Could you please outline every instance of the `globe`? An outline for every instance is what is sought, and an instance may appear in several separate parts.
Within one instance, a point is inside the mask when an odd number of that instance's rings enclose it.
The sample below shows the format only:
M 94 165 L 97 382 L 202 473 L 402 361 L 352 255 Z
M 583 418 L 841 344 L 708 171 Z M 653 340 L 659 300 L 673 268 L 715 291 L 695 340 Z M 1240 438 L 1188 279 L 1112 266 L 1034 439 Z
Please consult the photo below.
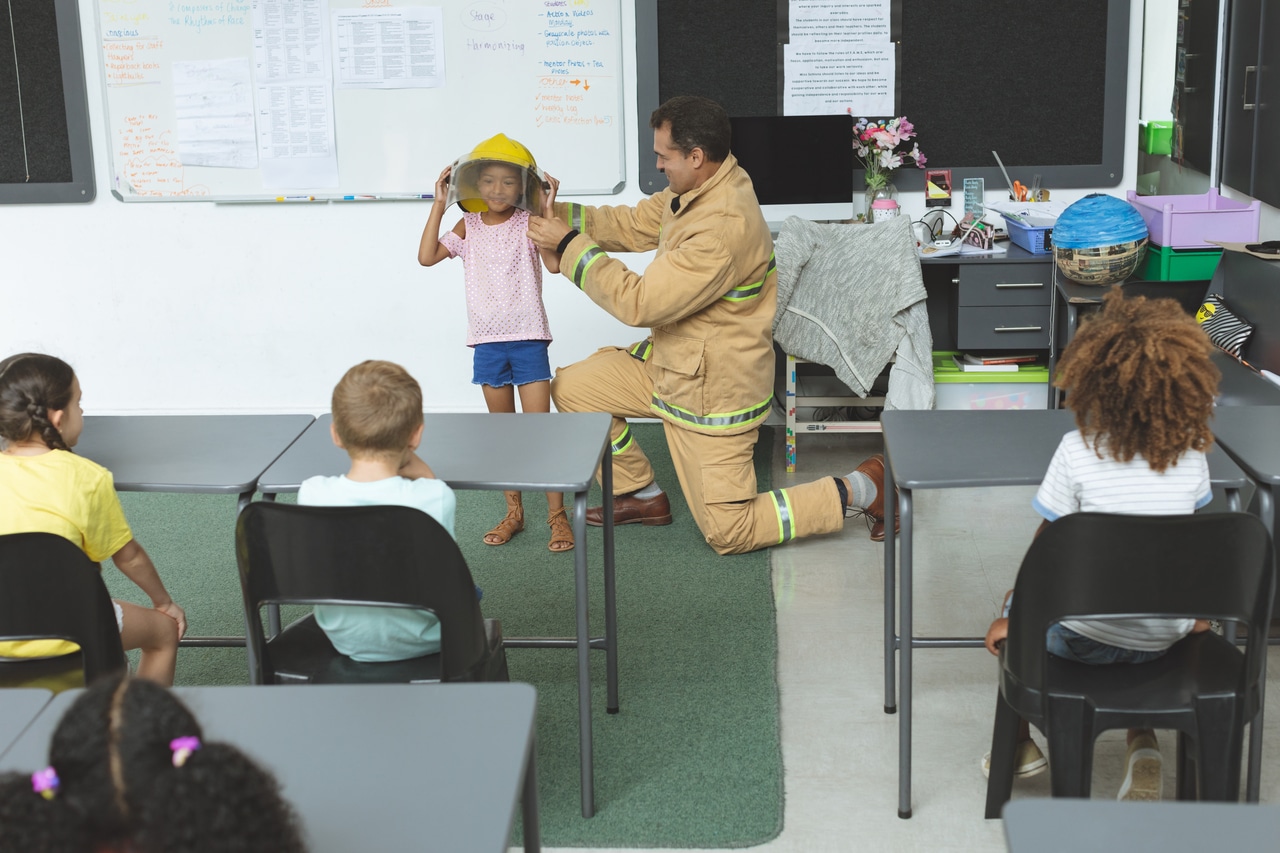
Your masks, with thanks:
M 1052 234 L 1054 260 L 1059 271 L 1067 278 L 1081 284 L 1104 286 L 1121 282 L 1132 275 L 1144 258 L 1148 242 L 1148 230 L 1142 215 L 1127 201 L 1095 192 L 1069 205 L 1057 219 Z

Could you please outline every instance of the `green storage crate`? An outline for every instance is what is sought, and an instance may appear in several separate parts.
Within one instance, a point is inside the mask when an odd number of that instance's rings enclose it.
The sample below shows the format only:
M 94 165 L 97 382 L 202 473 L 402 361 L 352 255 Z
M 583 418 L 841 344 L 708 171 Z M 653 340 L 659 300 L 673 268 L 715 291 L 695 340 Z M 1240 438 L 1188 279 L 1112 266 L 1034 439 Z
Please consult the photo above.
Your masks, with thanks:
M 1139 143 L 1140 151 L 1149 154 L 1170 155 L 1172 148 L 1173 121 L 1144 121 L 1139 124 Z
M 1149 244 L 1140 277 L 1148 281 L 1181 281 L 1211 279 L 1215 272 L 1223 251 L 1219 249 L 1202 250 L 1198 249 L 1180 249 Z
M 1037 363 L 1019 365 L 1017 371 L 999 371 L 983 372 L 961 371 L 952 358 L 959 353 L 949 351 L 933 351 L 933 371 L 935 386 L 935 408 L 953 410 L 1011 410 L 1048 408 L 1048 369 L 1045 364 Z

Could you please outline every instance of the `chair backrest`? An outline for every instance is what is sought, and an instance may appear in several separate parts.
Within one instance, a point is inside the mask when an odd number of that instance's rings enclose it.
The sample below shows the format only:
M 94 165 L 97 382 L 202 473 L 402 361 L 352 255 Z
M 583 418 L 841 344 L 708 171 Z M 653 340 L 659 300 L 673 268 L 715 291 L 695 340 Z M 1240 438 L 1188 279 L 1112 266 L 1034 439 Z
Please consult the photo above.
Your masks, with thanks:
M 127 666 L 112 602 L 101 576 L 100 567 L 94 563 L 73 543 L 63 537 L 48 533 L 21 533 L 0 536 L 0 640 L 35 639 L 65 639 L 79 644 L 86 684 L 106 674 L 125 670 Z
M 1242 512 L 1168 516 L 1137 516 L 1084 512 L 1067 515 L 1048 525 L 1032 543 L 1019 569 L 1004 658 L 1006 670 L 1029 688 L 1044 685 L 1046 661 L 1045 630 L 1063 618 L 1098 615 L 1140 617 L 1177 616 L 1241 621 L 1249 625 L 1244 676 L 1249 682 L 1258 679 L 1265 661 L 1265 641 L 1270 618 L 1275 578 L 1271 539 L 1259 518 Z
M 486 652 L 484 625 L 474 582 L 458 545 L 438 521 L 415 508 L 396 506 L 319 507 L 255 501 L 247 506 L 237 521 L 237 556 L 248 623 L 249 652 L 261 662 L 263 675 L 273 672 L 259 610 L 266 604 L 377 604 L 405 606 L 432 611 L 440 621 L 442 679 L 453 679 L 470 672 L 482 662 Z

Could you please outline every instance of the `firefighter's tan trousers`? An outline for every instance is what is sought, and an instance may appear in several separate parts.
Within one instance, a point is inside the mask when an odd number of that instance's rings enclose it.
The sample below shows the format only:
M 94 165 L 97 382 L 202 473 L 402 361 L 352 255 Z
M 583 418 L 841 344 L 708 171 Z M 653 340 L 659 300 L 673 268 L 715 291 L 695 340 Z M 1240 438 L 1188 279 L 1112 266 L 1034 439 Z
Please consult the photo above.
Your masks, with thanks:
M 736 435 L 719 435 L 684 428 L 663 420 L 665 435 L 680 484 L 695 520 L 709 545 L 720 554 L 744 553 L 810 535 L 841 530 L 844 515 L 835 481 L 831 476 L 813 482 L 758 494 L 752 456 L 759 430 Z M 654 480 L 653 468 L 633 437 L 625 417 L 655 417 L 651 405 L 653 388 L 643 363 L 623 349 L 606 348 L 573 365 L 557 369 L 551 392 L 559 412 L 603 411 L 614 415 L 611 431 L 614 494 L 619 495 L 639 490 Z

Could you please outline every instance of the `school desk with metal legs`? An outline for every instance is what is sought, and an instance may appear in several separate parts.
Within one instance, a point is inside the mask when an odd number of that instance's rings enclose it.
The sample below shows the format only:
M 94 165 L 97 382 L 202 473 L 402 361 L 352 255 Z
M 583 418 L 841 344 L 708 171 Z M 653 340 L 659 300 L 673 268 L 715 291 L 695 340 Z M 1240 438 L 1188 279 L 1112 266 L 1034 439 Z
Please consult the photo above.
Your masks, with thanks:
M 0 752 L 16 742 L 28 726 L 36 717 L 53 696 L 52 691 L 38 688 L 0 688 Z
M 1010 801 L 1002 812 L 1009 853 L 1079 853 L 1083 851 L 1122 851 L 1155 850 L 1182 851 L 1218 849 L 1225 844 L 1236 850 L 1270 850 L 1280 835 L 1280 807 L 1214 802 L 1188 802 L 1135 803 L 1073 798 L 1038 798 Z
M 272 771 L 301 819 L 310 851 L 344 853 L 367 849 L 506 852 L 518 801 L 522 807 L 525 851 L 540 851 L 534 740 L 536 691 L 528 684 L 504 684 L 390 685 L 374 684 L 291 687 L 232 686 L 176 688 L 174 692 L 192 709 L 207 739 L 231 742 Z M 50 737 L 65 710 L 84 690 L 76 689 L 57 695 L 0 759 L 0 770 L 31 772 L 46 765 Z
M 75 452 L 111 470 L 117 491 L 162 492 L 193 494 L 237 494 L 237 515 L 252 499 L 260 475 L 315 421 L 312 415 L 272 415 L 88 416 Z M 244 647 L 244 637 L 185 637 L 180 644 L 187 647 Z
M 585 818 L 594 815 L 594 803 L 589 650 L 606 650 L 607 712 L 618 712 L 616 604 L 612 515 L 612 462 L 609 447 L 610 415 L 601 413 L 495 414 L 429 414 L 425 415 L 420 454 L 437 476 L 457 490 L 505 490 L 573 493 L 574 563 L 575 568 L 577 635 L 571 638 L 505 638 L 507 648 L 577 648 L 578 670 L 582 813 Z M 323 415 L 259 478 L 258 489 L 269 500 L 277 493 L 296 492 L 304 479 L 317 475 L 337 475 L 347 472 L 350 462 L 345 452 L 333 445 L 330 433 L 331 415 Z M 589 636 L 586 516 L 587 496 L 598 468 L 601 476 L 605 523 L 603 530 L 605 636 Z
M 892 500 L 885 500 L 884 617 L 885 712 L 899 714 L 899 818 L 911 817 L 911 749 L 912 649 L 919 647 L 983 647 L 983 638 L 916 638 L 913 623 L 913 490 L 1039 484 L 1063 435 L 1074 428 L 1074 413 L 1066 410 L 986 411 L 884 411 L 882 419 L 885 448 L 885 490 L 888 495 L 896 485 L 899 495 L 897 508 Z M 1224 453 L 1209 452 L 1211 483 L 1225 490 L 1229 509 L 1240 509 L 1239 491 L 1248 482 L 1243 471 Z M 901 512 L 901 567 L 897 577 L 900 594 L 898 624 L 901 635 L 895 632 L 895 547 L 894 516 Z M 894 694 L 894 650 L 899 651 L 899 707 Z

